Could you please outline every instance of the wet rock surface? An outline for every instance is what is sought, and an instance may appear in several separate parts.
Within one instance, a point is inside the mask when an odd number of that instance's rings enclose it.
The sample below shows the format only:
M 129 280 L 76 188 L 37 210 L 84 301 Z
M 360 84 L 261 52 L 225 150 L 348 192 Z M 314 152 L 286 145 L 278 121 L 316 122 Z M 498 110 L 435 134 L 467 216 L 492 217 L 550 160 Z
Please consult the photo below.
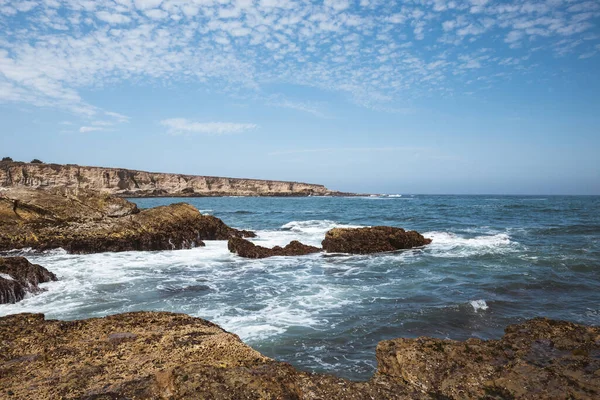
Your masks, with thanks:
M 423 246 L 431 243 L 431 239 L 424 238 L 422 235 L 415 231 L 406 231 L 402 228 L 398 228 L 385 226 L 375 226 L 377 227 L 355 228 L 335 228 L 328 231 L 322 244 L 325 251 L 333 253 L 368 254 L 382 252 L 386 252 Z
M 247 240 L 240 238 L 231 238 L 228 242 L 228 249 L 233 253 L 235 253 L 241 257 L 256 259 L 278 256 L 301 256 L 320 252 L 323 250 L 317 247 L 306 245 L 298 241 L 293 241 L 284 247 L 276 246 L 272 248 L 266 248 L 255 244 Z
M 183 203 L 174 204 L 140 211 L 133 203 L 109 194 L 84 190 L 56 189 L 43 190 L 17 188 L 0 192 L 0 251 L 28 248 L 41 251 L 60 247 L 71 253 L 91 253 L 107 251 L 154 250 L 165 250 L 189 248 L 205 245 L 201 240 L 226 240 L 232 237 L 253 237 L 254 233 L 247 231 L 240 231 L 229 227 L 216 217 L 203 215 L 193 206 Z
M 27 293 L 38 293 L 44 290 L 37 286 L 41 283 L 58 280 L 56 276 L 45 268 L 39 265 L 31 263 L 23 257 L 6 257 L 0 259 L 0 304 L 10 303 L 14 303 L 22 300 Z
M 180 314 L 156 312 L 138 312 L 80 321 L 61 321 L 45 320 L 43 314 L 20 314 L 0 318 L 0 397 L 18 399 L 111 399 L 122 398 L 165 399 L 534 399 L 597 399 L 600 392 L 600 327 L 590 327 L 540 318 L 508 327 L 503 339 L 486 341 L 471 339 L 464 342 L 426 338 L 381 341 L 377 348 L 378 371 L 369 382 L 353 382 L 327 375 L 298 371 L 288 364 L 269 359 L 242 343 L 238 337 L 207 321 Z

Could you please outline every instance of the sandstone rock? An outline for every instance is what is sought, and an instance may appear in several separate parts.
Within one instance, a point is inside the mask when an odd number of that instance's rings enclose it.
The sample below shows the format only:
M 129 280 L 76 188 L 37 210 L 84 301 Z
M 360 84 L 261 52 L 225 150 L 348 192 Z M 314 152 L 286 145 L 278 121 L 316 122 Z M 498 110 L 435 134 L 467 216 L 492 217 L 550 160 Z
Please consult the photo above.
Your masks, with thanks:
M 567 322 L 538 318 L 522 324 L 508 326 L 502 339 L 486 341 L 471 339 L 464 342 L 428 338 L 408 339 L 397 339 L 380 342 L 377 347 L 378 374 L 389 378 L 402 380 L 425 393 L 440 395 L 453 399 L 600 399 L 600 327 L 588 327 Z
M 284 247 L 276 246 L 271 249 L 256 245 L 250 241 L 240 238 L 231 238 L 228 242 L 228 249 L 233 253 L 237 253 L 240 257 L 257 259 L 275 256 L 299 256 L 320 252 L 323 250 L 316 247 L 303 244 L 298 241 L 293 241 Z
M 180 203 L 140 211 L 132 202 L 106 194 L 82 189 L 78 190 L 63 189 L 37 190 L 20 188 L 0 191 L 0 251 L 24 248 L 32 248 L 36 250 L 45 250 L 61 247 L 72 253 L 89 253 L 106 251 L 163 250 L 188 248 L 205 245 L 201 240 L 226 240 L 232 237 L 254 237 L 253 232 L 241 231 L 229 227 L 216 217 L 203 215 L 195 208 L 188 204 Z
M 5 258 L 0 258 L 0 304 L 18 302 L 24 298 L 26 292 L 37 293 L 43 290 L 38 285 L 43 282 L 56 281 L 57 277 L 45 268 L 36 264 L 31 264 L 28 260 L 23 257 L 7 257 Z
M 207 321 L 179 314 L 152 312 L 137 312 L 81 321 L 45 321 L 43 314 L 21 314 L 0 318 L 0 398 L 15 399 L 278 399 L 407 399 L 426 398 L 400 383 L 354 383 L 336 377 L 297 371 L 288 364 L 269 359 L 246 345 L 236 336 Z
M 598 375 L 600 368 L 600 327 L 590 327 L 540 318 L 509 327 L 503 339 L 486 341 L 471 339 L 465 342 L 425 338 L 382 341 L 377 348 L 378 371 L 368 382 L 353 382 L 331 376 L 298 371 L 288 364 L 269 359 L 242 343 L 238 337 L 207 321 L 179 314 L 156 312 L 138 312 L 80 321 L 62 321 L 44 320 L 43 314 L 20 314 L 0 318 L 0 397 L 19 399 L 122 399 L 341 399 L 598 399 L 600 394 Z
M 348 194 L 332 191 L 322 185 L 294 182 L 216 177 L 147 172 L 114 168 L 90 167 L 74 165 L 42 164 L 7 161 L 0 162 L 0 187 L 59 188 L 98 190 L 115 195 L 130 197 L 176 196 L 181 197 L 204 196 L 290 196 L 329 195 L 346 195 Z
M 401 228 L 382 226 L 362 228 L 335 228 L 328 231 L 322 243 L 324 250 L 328 252 L 358 254 L 367 254 L 381 252 L 385 252 L 411 248 L 426 245 L 431 243 L 431 239 L 424 238 L 422 235 L 415 231 L 406 231 Z

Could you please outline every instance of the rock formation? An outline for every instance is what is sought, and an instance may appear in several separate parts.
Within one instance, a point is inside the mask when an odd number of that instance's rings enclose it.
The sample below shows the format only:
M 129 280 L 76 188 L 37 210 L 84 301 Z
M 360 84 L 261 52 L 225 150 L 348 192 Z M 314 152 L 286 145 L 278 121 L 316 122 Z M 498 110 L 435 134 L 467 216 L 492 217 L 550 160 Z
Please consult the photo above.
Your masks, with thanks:
M 322 243 L 324 250 L 331 253 L 367 254 L 381 252 L 386 252 L 422 246 L 431 243 L 431 239 L 424 238 L 422 235 L 415 231 L 406 231 L 401 228 L 382 226 L 359 228 L 335 228 L 328 231 Z
M 37 285 L 44 282 L 56 281 L 57 277 L 45 268 L 36 264 L 32 264 L 26 259 L 22 257 L 7 257 L 5 258 L 0 258 L 0 304 L 10 303 L 14 303 L 22 300 L 27 292 L 34 293 L 38 293 L 43 290 Z
M 151 250 L 164 250 L 188 248 L 205 245 L 201 240 L 226 240 L 232 237 L 254 237 L 253 232 L 241 231 L 229 227 L 216 217 L 203 215 L 195 208 L 185 203 L 181 203 L 158 207 L 141 211 L 132 203 L 105 193 L 100 193 L 81 189 L 77 190 L 61 189 L 36 190 L 21 188 L 0 192 L 0 251 L 24 248 L 32 248 L 36 250 L 45 250 L 61 247 L 71 253 L 90 253 L 108 251 Z
M 276 246 L 271 249 L 256 245 L 248 240 L 234 237 L 229 239 L 228 244 L 228 250 L 241 256 L 240 257 L 256 259 L 265 258 L 275 256 L 300 256 L 320 252 L 323 250 L 313 246 L 306 245 L 294 240 L 284 247 Z
M 451 399 L 600 399 L 600 327 L 589 327 L 561 321 L 538 318 L 520 324 L 507 327 L 504 337 L 499 340 L 484 341 L 477 339 L 469 339 L 464 342 L 428 338 L 408 339 L 397 339 L 380 342 L 377 347 L 378 375 L 400 380 L 426 393 L 438 394 Z
M 378 371 L 369 382 L 353 382 L 327 375 L 297 371 L 288 364 L 269 359 L 242 343 L 238 337 L 207 321 L 180 314 L 152 312 L 137 312 L 81 321 L 64 321 L 44 320 L 43 314 L 20 314 L 0 318 L 0 397 L 11 399 L 310 399 L 595 399 L 600 395 L 598 375 L 600 368 L 600 328 L 543 319 L 538 319 L 508 328 L 502 340 L 458 342 L 426 338 L 383 341 L 377 348 Z
M 243 179 L 148 172 L 115 168 L 89 167 L 69 164 L 67 165 L 13 162 L 8 160 L 0 162 L 0 187 L 63 188 L 76 188 L 97 190 L 124 197 L 152 197 L 169 196 L 182 197 L 205 196 L 275 196 L 344 195 L 344 193 L 329 190 L 322 185 L 292 182 L 250 179 Z

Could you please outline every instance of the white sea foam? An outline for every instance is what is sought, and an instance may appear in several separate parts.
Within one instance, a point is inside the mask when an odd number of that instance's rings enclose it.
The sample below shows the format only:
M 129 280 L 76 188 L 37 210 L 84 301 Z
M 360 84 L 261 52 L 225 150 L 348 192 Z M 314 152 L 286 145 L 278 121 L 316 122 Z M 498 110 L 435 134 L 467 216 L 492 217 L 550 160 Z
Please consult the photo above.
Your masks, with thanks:
M 477 312 L 480 310 L 484 311 L 488 309 L 489 308 L 487 304 L 484 299 L 480 299 L 478 300 L 474 300 L 470 301 L 470 303 L 474 310 Z
M 432 244 L 426 247 L 432 255 L 442 257 L 462 257 L 483 254 L 493 254 L 504 253 L 514 251 L 514 247 L 517 243 L 512 241 L 509 235 L 505 233 L 500 233 L 489 235 L 482 235 L 471 237 L 465 237 L 449 232 L 432 231 L 423 233 L 423 236 L 432 239 Z

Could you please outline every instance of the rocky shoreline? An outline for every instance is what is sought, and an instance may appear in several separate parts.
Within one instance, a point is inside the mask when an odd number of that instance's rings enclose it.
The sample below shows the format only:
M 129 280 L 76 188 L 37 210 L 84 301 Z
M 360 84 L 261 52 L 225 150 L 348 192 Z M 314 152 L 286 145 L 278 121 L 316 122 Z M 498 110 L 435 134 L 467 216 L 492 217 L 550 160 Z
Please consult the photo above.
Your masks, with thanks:
M 396 339 L 379 342 L 376 352 L 378 369 L 368 382 L 355 382 L 328 375 L 300 371 L 287 364 L 266 357 L 246 345 L 235 335 L 210 322 L 185 315 L 159 312 L 136 312 L 78 321 L 45 320 L 43 314 L 17 314 L 0 318 L 0 398 L 16 399 L 279 399 L 592 399 L 600 397 L 600 328 L 540 318 L 507 327 L 504 337 L 498 340 L 470 339 L 464 342 L 431 338 Z M 231 228 L 218 218 L 202 214 L 189 204 L 181 203 L 141 211 L 130 201 L 109 194 L 83 189 L 58 188 L 36 189 L 17 187 L 0 192 L 0 251 L 29 248 L 40 251 L 60 247 L 71 253 L 89 253 L 112 251 L 184 249 L 204 245 L 204 240 L 228 240 L 228 249 L 241 257 L 301 256 L 320 252 L 362 254 L 396 251 L 424 246 L 432 242 L 417 232 L 394 227 L 334 228 L 327 232 L 320 248 L 293 241 L 285 247 L 264 248 L 243 238 L 256 236 L 253 232 Z M 53 273 L 20 257 L 0 258 L 0 303 L 13 303 L 44 290 L 38 284 L 58 280 Z
M 397 339 L 380 342 L 376 351 L 378 370 L 368 382 L 354 382 L 328 375 L 298 371 L 289 364 L 268 358 L 246 345 L 235 335 L 210 322 L 185 315 L 160 312 L 136 312 L 78 321 L 45 320 L 44 314 L 19 314 L 0 318 L 0 394 L 6 399 L 256 399 L 597 399 L 600 393 L 600 327 L 591 327 L 540 318 L 507 327 L 504 337 L 499 340 L 470 339 L 465 342 L 427 338 Z

